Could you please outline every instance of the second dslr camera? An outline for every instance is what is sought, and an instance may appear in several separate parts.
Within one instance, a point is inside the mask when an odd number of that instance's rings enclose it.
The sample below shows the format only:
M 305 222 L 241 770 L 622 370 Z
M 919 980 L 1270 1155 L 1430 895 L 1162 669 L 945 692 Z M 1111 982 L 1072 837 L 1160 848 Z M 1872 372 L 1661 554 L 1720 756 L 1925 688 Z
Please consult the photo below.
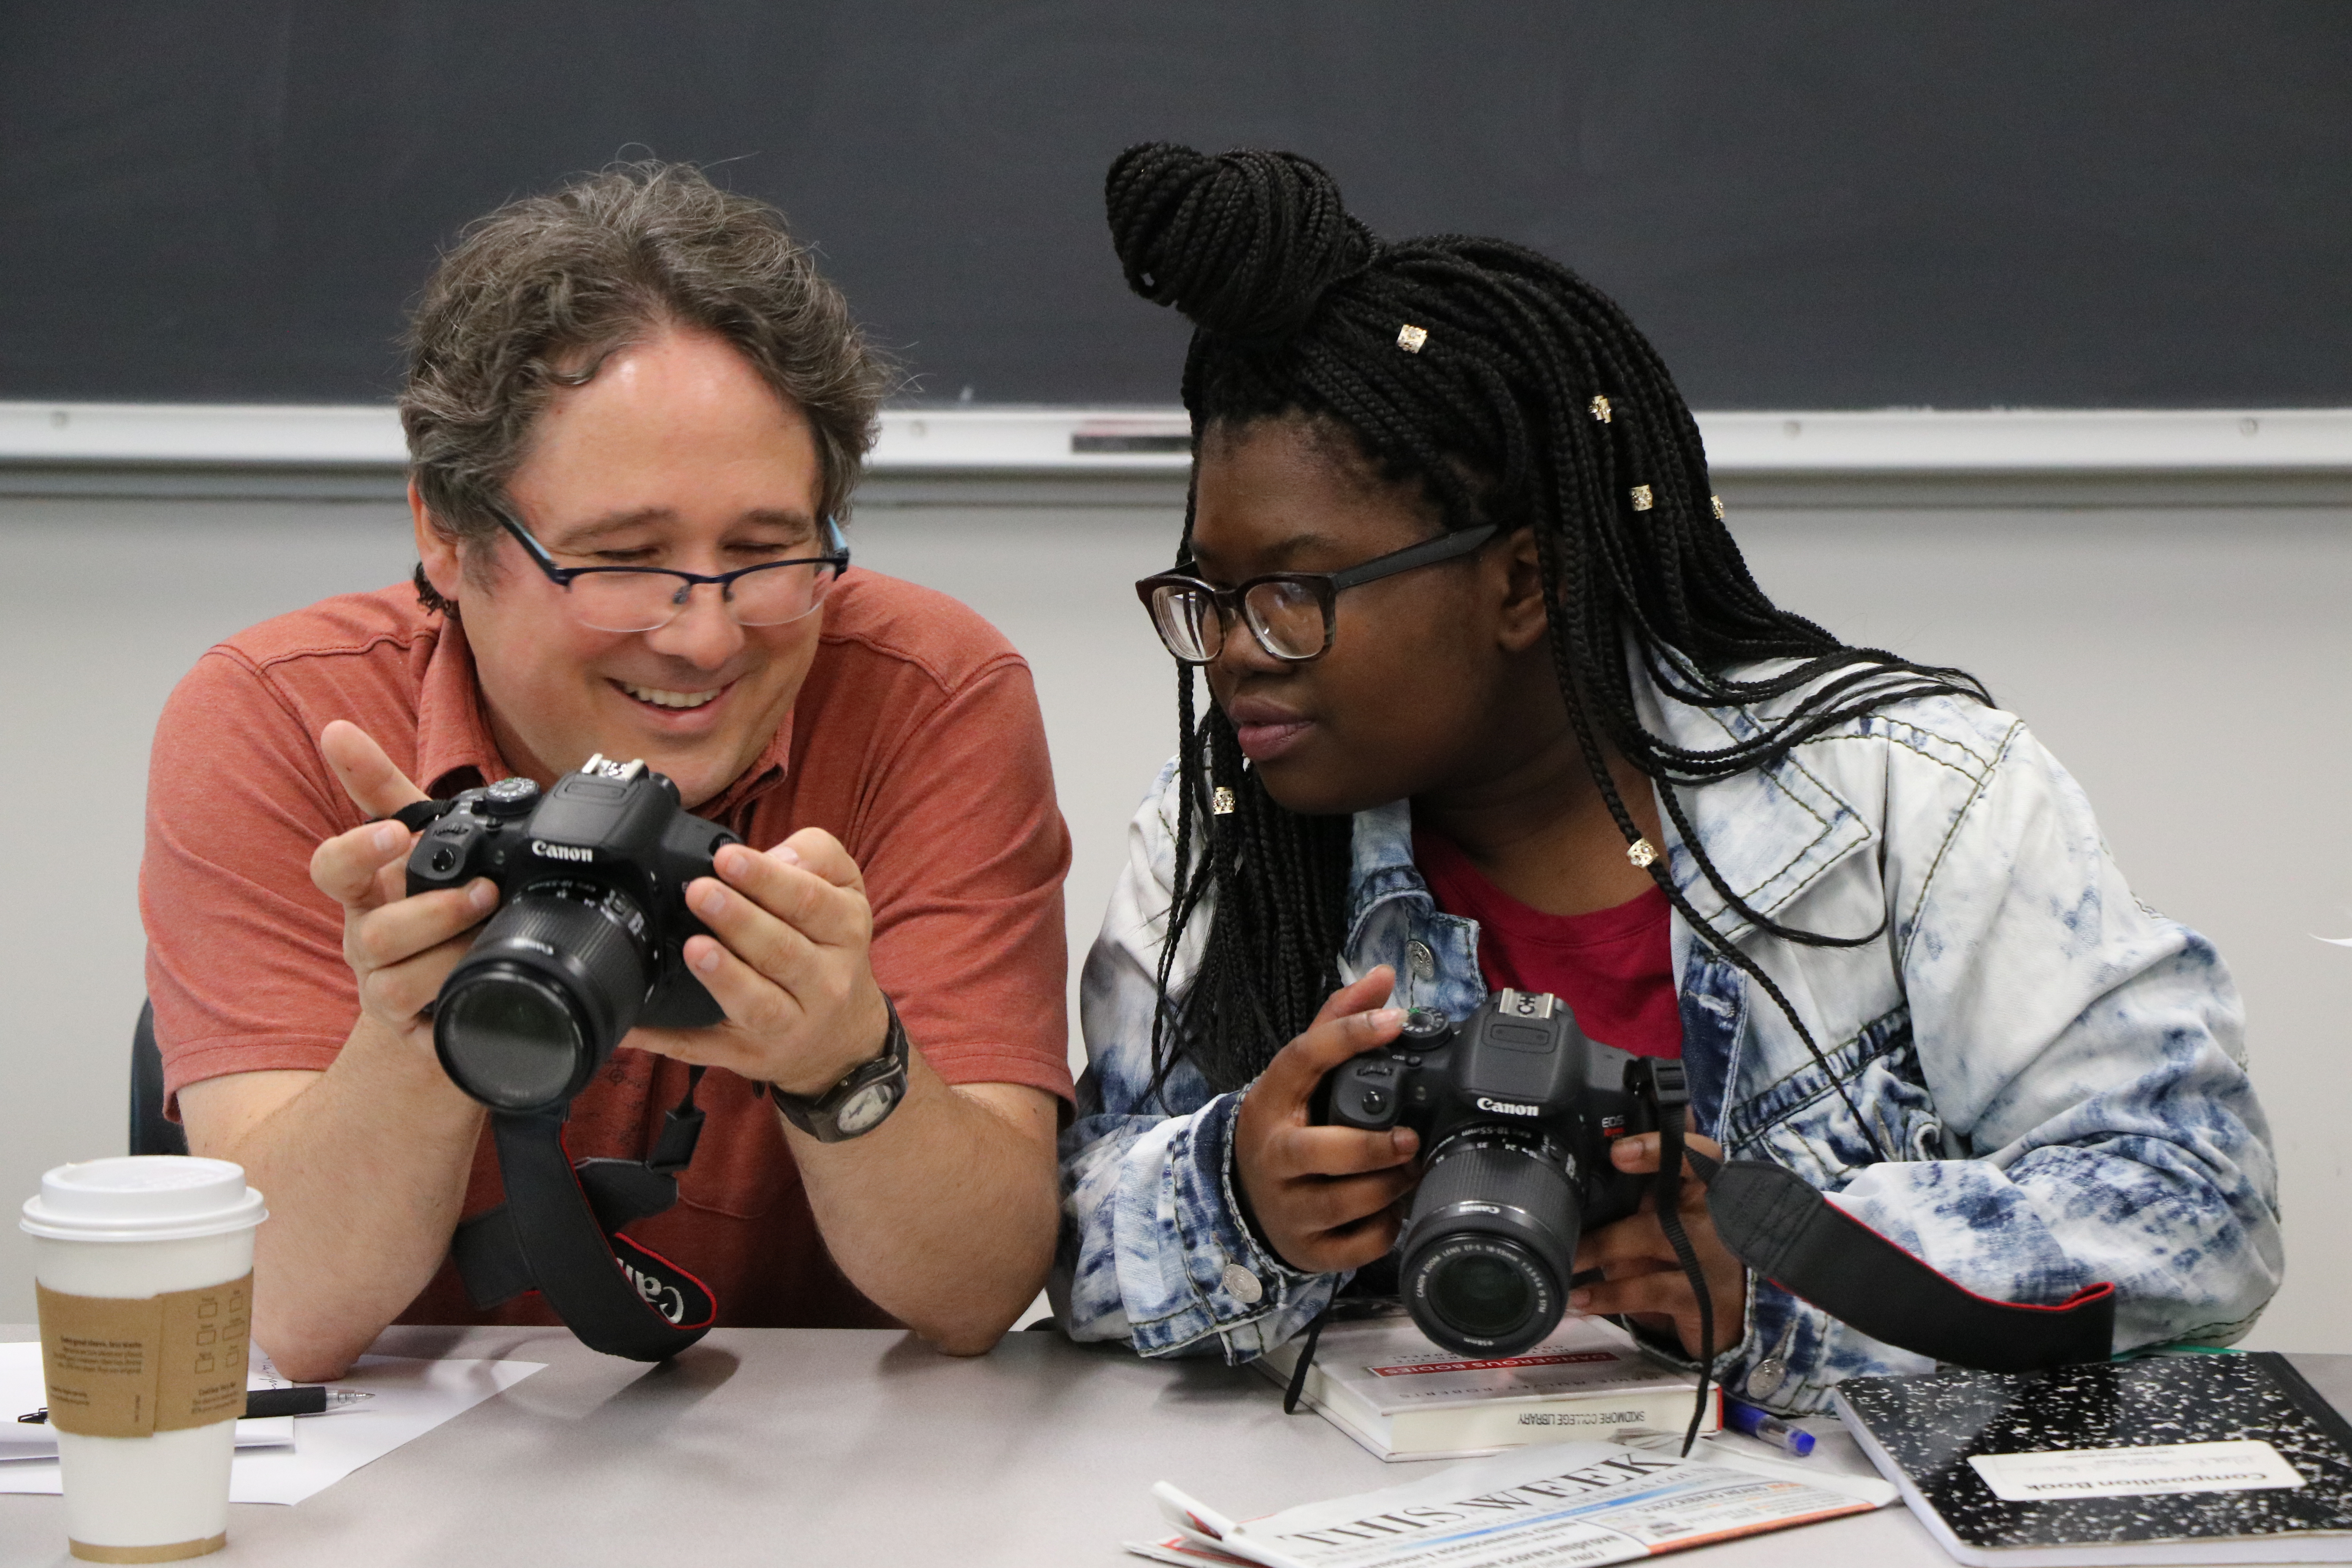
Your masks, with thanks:
M 1654 1130 L 1661 1091 L 1676 1102 L 1682 1098 L 1680 1064 L 1643 1058 L 1589 1039 L 1558 997 L 1506 989 L 1488 998 L 1458 1027 L 1437 1013 L 1415 1008 L 1396 1042 L 1341 1063 L 1318 1089 L 1315 1121 L 1372 1131 L 1405 1124 L 1421 1135 L 1425 1168 L 1400 1240 L 1400 1292 L 1417 1324 L 1433 1342 L 1465 1356 L 1513 1355 L 1546 1337 L 1561 1321 L 1580 1233 L 1634 1214 L 1650 1178 L 1618 1173 L 1608 1156 L 1615 1137 Z
M 707 929 L 686 909 L 685 888 L 712 872 L 716 851 L 740 839 L 727 828 L 683 811 L 675 784 L 638 761 L 622 764 L 597 756 L 542 794 L 531 779 L 515 777 L 460 794 L 415 844 L 405 869 L 408 894 L 462 886 L 479 876 L 499 884 L 505 900 L 439 991 L 434 1019 L 436 1051 L 453 1082 L 493 1110 L 520 1112 L 552 1110 L 576 1096 L 633 1026 L 703 1027 L 721 1022 L 724 1013 L 683 961 L 683 942 Z

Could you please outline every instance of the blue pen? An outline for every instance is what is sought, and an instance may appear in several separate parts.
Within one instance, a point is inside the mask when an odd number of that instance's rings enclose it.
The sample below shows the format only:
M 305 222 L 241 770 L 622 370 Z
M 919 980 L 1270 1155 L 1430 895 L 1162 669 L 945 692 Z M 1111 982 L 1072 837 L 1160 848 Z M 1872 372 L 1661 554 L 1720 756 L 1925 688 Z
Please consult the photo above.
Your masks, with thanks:
M 1795 1458 L 1808 1457 L 1816 1444 L 1813 1435 L 1797 1427 L 1759 1406 L 1726 1395 L 1723 1400 L 1724 1420 L 1734 1430 L 1779 1447 Z

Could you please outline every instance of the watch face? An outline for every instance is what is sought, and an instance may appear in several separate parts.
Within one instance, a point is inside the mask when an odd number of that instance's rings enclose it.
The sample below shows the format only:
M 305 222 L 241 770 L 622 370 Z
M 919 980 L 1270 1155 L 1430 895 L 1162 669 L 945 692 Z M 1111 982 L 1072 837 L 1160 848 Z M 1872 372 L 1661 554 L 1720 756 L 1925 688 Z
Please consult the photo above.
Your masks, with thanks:
M 845 1101 L 833 1120 L 842 1136 L 856 1136 L 867 1131 L 885 1119 L 895 1105 L 898 1096 L 898 1085 L 891 1081 L 884 1081 L 861 1088 Z

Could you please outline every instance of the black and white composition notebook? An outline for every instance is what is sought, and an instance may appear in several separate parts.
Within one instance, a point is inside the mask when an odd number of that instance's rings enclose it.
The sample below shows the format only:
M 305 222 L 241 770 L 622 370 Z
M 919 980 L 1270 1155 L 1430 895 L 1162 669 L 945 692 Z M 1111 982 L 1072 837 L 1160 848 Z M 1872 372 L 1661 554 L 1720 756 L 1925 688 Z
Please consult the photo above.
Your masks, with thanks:
M 1858 1443 L 1944 1548 L 1963 1563 L 2020 1568 L 2097 1563 L 2352 1563 L 2352 1426 L 2279 1354 L 2254 1352 L 2164 1355 L 2021 1375 L 1953 1371 L 1918 1377 L 1853 1379 L 1838 1386 L 1837 1408 Z

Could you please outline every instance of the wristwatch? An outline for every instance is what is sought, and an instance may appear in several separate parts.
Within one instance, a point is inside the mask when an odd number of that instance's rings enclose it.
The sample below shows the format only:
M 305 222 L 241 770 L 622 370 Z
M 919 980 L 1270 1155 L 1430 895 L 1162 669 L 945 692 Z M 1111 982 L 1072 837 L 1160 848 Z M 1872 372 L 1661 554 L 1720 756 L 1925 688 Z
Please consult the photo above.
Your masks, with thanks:
M 865 1134 L 885 1121 L 907 1094 L 909 1041 L 893 1003 L 885 995 L 889 1025 L 881 1053 L 874 1059 L 857 1066 L 820 1096 L 793 1095 L 771 1084 L 768 1090 L 776 1106 L 793 1125 L 824 1143 L 840 1142 Z

